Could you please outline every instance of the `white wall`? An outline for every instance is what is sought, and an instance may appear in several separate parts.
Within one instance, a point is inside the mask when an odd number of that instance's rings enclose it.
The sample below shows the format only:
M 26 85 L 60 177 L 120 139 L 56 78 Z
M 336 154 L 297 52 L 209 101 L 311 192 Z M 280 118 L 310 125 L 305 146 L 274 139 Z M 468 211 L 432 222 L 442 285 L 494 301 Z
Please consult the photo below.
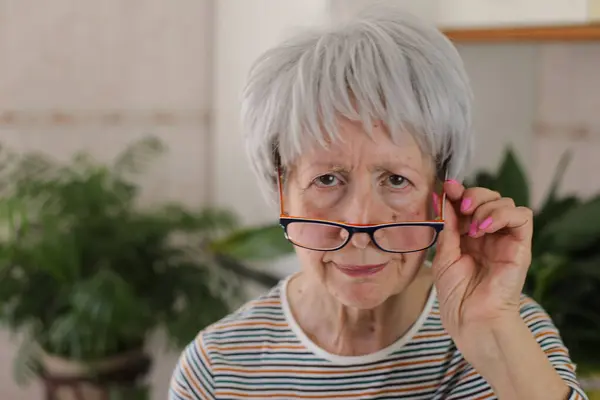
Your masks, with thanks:
M 247 223 L 262 223 L 268 221 L 275 221 L 278 217 L 277 210 L 268 206 L 256 185 L 255 177 L 249 169 L 241 137 L 239 113 L 239 98 L 248 71 L 255 58 L 269 47 L 288 36 L 301 27 L 324 22 L 328 17 L 326 0 L 285 1 L 277 0 L 254 0 L 250 1 L 228 0 L 219 0 L 216 4 L 214 78 L 215 89 L 213 134 L 215 157 L 213 176 L 214 202 L 219 205 L 236 208 Z
M 483 168 L 495 168 L 501 160 L 505 147 L 510 144 L 529 169 L 534 165 L 531 158 L 533 135 L 532 123 L 535 119 L 538 91 L 539 45 L 507 44 L 487 45 L 486 44 L 457 46 L 464 61 L 474 92 L 474 106 L 473 127 L 476 140 L 476 148 L 472 166 L 472 170 Z

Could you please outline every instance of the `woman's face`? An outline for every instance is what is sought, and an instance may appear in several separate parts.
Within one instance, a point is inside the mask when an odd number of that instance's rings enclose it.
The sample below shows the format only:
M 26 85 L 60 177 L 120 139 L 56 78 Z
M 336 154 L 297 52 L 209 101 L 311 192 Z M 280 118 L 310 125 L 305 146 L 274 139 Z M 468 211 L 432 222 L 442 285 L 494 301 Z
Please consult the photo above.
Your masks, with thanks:
M 431 201 L 434 182 L 434 167 L 430 158 L 424 155 L 411 135 L 405 134 L 401 144 L 394 144 L 381 124 L 374 127 L 372 139 L 363 129 L 361 124 L 341 119 L 339 128 L 342 139 L 333 143 L 326 149 L 319 147 L 299 157 L 289 171 L 284 198 L 285 212 L 292 216 L 331 220 L 355 224 L 375 224 L 395 222 L 422 221 L 430 219 Z M 340 250 L 327 252 L 317 251 L 296 247 L 296 251 L 301 262 L 303 272 L 326 287 L 330 294 L 344 305 L 368 310 L 379 305 L 392 295 L 400 293 L 412 282 L 424 260 L 425 252 L 397 254 L 383 251 L 373 244 L 366 233 L 354 234 L 351 240 Z M 414 235 L 411 230 L 395 234 Z

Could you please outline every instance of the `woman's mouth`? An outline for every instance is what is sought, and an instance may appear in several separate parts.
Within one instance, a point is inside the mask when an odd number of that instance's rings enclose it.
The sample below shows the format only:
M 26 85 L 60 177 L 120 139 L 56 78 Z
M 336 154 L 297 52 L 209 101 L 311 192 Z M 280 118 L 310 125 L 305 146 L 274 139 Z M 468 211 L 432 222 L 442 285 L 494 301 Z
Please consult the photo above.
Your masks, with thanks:
M 377 273 L 384 269 L 387 263 L 382 264 L 360 265 L 352 265 L 334 264 L 338 270 L 347 275 L 353 277 L 362 277 L 372 275 Z

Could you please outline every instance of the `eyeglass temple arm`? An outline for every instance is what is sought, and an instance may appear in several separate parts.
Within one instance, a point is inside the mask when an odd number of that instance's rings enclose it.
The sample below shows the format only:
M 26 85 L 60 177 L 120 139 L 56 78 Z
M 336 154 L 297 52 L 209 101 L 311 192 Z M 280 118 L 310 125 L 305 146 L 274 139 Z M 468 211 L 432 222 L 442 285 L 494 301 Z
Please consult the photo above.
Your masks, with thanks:
M 443 182 L 442 185 L 442 190 L 441 209 L 441 220 L 444 221 L 445 221 L 445 210 L 446 194 L 445 190 L 443 188 Z M 444 181 L 445 183 L 448 179 L 448 171 L 447 167 L 445 171 Z
M 282 181 L 282 174 L 281 169 L 279 165 L 278 164 L 276 169 L 277 179 L 278 189 L 279 195 L 280 215 L 281 216 L 285 215 L 284 214 L 283 192 Z

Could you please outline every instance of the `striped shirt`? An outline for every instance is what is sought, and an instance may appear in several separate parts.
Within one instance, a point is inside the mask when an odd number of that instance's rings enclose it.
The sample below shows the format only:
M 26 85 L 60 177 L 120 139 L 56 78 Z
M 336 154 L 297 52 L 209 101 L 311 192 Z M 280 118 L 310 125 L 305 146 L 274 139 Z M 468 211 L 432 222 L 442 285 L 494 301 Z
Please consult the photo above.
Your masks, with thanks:
M 239 310 L 202 331 L 184 350 L 171 379 L 170 400 L 246 399 L 495 399 L 494 393 L 488 384 L 463 357 L 442 325 L 435 288 L 431 290 L 426 306 L 418 319 L 404 336 L 388 347 L 375 353 L 363 356 L 340 356 L 328 353 L 310 340 L 293 318 L 286 297 L 287 278 L 265 295 L 248 303 Z M 588 399 L 576 381 L 575 369 L 554 325 L 541 307 L 528 297 L 522 296 L 521 315 L 555 368 L 572 389 L 569 399 Z

